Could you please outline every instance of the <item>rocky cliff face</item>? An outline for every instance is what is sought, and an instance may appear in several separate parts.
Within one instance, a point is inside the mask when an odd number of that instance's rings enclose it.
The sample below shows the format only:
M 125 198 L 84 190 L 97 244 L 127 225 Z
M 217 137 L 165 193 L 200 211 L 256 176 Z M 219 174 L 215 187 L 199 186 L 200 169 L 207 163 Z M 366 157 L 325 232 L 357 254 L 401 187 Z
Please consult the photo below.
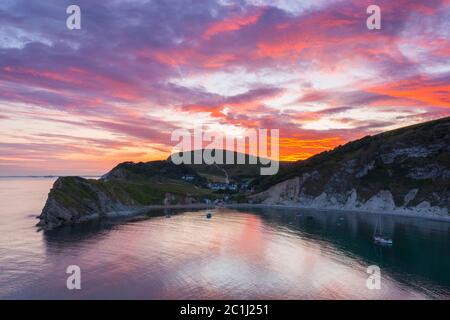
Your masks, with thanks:
M 320 154 L 294 166 L 274 177 L 259 181 L 260 189 L 266 189 L 251 197 L 254 201 L 267 204 L 287 204 L 313 208 L 373 211 L 410 212 L 429 214 L 448 214 L 450 206 L 450 117 L 400 129 L 355 141 L 331 151 Z
M 45 229 L 52 229 L 57 227 L 108 216 L 128 214 L 150 205 L 193 204 L 211 196 L 208 190 L 203 189 L 194 183 L 201 184 L 204 180 L 188 168 L 178 167 L 173 169 L 172 164 L 164 161 L 145 163 L 123 163 L 98 180 L 86 179 L 79 177 L 62 177 L 57 179 L 49 193 L 48 198 L 40 216 L 38 226 Z M 193 183 L 187 183 L 180 178 L 187 173 L 194 175 Z
M 65 177 L 58 178 L 50 192 L 48 198 L 40 216 L 38 226 L 48 229 L 52 229 L 64 225 L 72 224 L 105 216 L 110 212 L 118 212 L 128 209 L 137 204 L 131 197 L 123 197 L 117 198 L 111 196 L 110 192 L 99 183 L 94 183 L 90 180 L 77 177 Z

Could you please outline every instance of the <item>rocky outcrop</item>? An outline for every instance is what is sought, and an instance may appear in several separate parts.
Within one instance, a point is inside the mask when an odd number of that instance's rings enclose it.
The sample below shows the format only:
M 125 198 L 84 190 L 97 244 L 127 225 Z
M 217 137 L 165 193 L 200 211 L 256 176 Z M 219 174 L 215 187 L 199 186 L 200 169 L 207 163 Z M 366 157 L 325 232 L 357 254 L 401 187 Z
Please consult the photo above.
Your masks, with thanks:
M 179 204 L 196 204 L 208 195 L 206 191 L 194 185 L 172 180 L 168 178 L 163 179 L 159 176 L 151 177 L 140 176 L 124 179 L 122 178 L 130 173 L 122 168 L 98 180 L 90 180 L 77 177 L 62 177 L 57 179 L 49 193 L 46 203 L 39 218 L 38 227 L 49 230 L 66 225 L 70 225 L 99 218 L 122 215 L 127 215 L 138 212 L 147 207 L 155 205 L 161 206 Z
M 259 182 L 264 190 L 251 197 L 253 201 L 266 204 L 286 204 L 312 208 L 369 211 L 382 211 L 448 215 L 450 206 L 450 117 L 393 131 L 355 141 L 331 151 L 315 156 L 280 173 L 279 177 L 271 178 Z
M 306 208 L 341 210 L 377 212 L 404 213 L 411 213 L 427 215 L 448 215 L 448 208 L 437 206 L 433 206 L 427 201 L 423 201 L 416 205 L 409 205 L 409 202 L 414 199 L 414 194 L 418 189 L 411 190 L 405 198 L 404 206 L 396 206 L 393 196 L 391 192 L 387 190 L 382 190 L 377 194 L 365 201 L 361 199 L 355 189 L 345 194 L 331 194 L 323 193 L 316 197 L 310 196 L 304 193 L 300 193 L 293 197 L 288 195 L 294 192 L 301 187 L 291 180 L 280 184 L 273 188 L 252 197 L 255 201 L 263 204 L 290 205 L 295 205 L 299 207 Z M 285 189 L 281 193 L 280 189 Z M 413 193 L 412 197 L 408 196 Z
M 47 229 L 52 229 L 64 225 L 73 224 L 102 217 L 108 215 L 108 213 L 125 211 L 133 208 L 137 203 L 130 197 L 124 197 L 116 198 L 99 183 L 78 177 L 63 177 L 57 179 L 49 193 L 46 203 L 39 218 L 38 226 Z

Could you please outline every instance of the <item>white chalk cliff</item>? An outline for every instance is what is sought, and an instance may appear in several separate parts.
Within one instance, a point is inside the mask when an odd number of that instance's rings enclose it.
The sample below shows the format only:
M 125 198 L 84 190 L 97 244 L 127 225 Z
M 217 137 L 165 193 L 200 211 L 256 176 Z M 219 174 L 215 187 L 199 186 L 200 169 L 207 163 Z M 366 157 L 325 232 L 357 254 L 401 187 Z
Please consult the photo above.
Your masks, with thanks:
M 359 211 L 445 215 L 449 215 L 450 193 L 450 117 L 439 120 L 399 129 L 374 136 L 370 136 L 347 144 L 332 151 L 323 153 L 285 169 L 278 177 L 262 179 L 260 183 L 262 191 L 252 196 L 254 202 L 265 204 L 292 205 L 309 208 L 353 210 Z

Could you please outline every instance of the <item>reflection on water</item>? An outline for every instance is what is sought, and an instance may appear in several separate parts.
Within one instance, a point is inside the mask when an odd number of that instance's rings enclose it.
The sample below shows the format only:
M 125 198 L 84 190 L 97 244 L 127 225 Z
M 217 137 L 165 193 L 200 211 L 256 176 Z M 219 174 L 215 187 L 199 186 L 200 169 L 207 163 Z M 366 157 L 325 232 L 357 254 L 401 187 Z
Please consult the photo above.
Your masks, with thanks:
M 383 233 L 389 234 L 395 242 L 391 249 L 373 245 L 372 237 L 377 217 L 361 214 L 345 214 L 286 209 L 229 209 L 213 210 L 213 219 L 207 219 L 205 211 L 157 211 L 126 221 L 100 221 L 38 234 L 33 226 L 53 181 L 46 179 L 34 180 L 0 179 L 0 199 L 4 205 L 0 214 L 0 298 L 127 298 L 150 299 L 190 298 L 281 299 L 333 299 L 450 298 L 450 224 L 446 223 L 387 216 L 382 217 Z M 80 265 L 82 273 L 82 291 L 68 291 L 65 286 L 67 265 Z M 373 264 L 380 265 L 382 272 L 382 290 L 367 290 L 366 285 L 366 267 Z

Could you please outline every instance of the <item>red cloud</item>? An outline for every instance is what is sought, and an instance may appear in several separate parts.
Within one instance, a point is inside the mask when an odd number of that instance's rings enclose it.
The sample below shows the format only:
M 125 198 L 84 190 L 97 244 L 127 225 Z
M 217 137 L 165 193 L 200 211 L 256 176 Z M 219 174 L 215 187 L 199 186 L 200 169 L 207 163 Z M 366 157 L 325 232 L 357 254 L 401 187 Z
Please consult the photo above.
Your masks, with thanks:
M 217 21 L 211 24 L 204 33 L 203 36 L 204 39 L 209 39 L 214 36 L 221 33 L 234 31 L 239 30 L 246 26 L 252 25 L 257 23 L 263 12 L 264 11 L 260 9 L 254 13 L 246 15 L 234 15 L 230 17 L 224 19 L 220 21 Z
M 369 88 L 367 91 L 392 97 L 406 99 L 416 101 L 418 105 L 426 105 L 445 108 L 450 108 L 450 84 L 449 79 L 441 81 L 431 79 L 425 76 L 417 76 L 412 78 L 386 83 L 380 86 Z

